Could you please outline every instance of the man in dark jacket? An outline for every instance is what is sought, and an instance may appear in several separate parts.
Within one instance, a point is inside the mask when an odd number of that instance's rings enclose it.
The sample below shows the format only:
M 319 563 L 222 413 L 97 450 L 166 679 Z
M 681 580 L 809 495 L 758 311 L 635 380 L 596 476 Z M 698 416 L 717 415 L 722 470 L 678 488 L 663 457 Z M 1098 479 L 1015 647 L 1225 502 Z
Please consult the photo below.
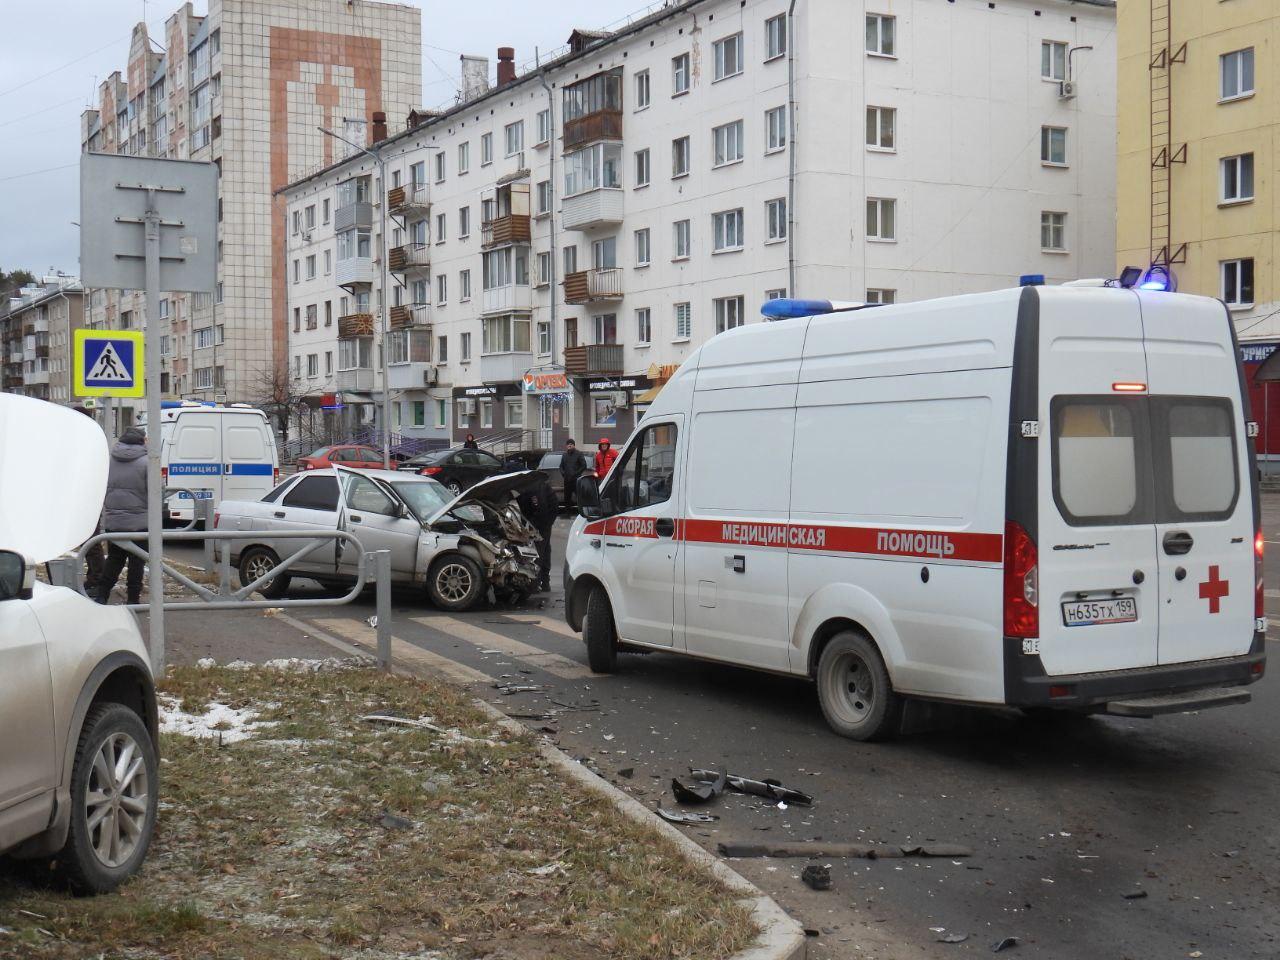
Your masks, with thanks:
M 577 480 L 589 470 L 584 453 L 577 449 L 574 439 L 568 439 L 561 459 L 560 468 L 563 480 L 564 502 L 566 507 L 573 508 L 575 501 Z
M 147 530 L 147 465 L 146 436 L 137 427 L 126 429 L 112 451 L 101 526 L 104 532 L 134 532 Z M 126 562 L 128 567 L 126 582 L 128 604 L 138 604 L 141 599 L 144 570 L 143 558 L 127 552 L 115 543 L 110 543 L 95 598 L 100 604 L 107 604 Z
M 558 502 L 545 474 L 539 471 L 532 473 L 537 483 L 518 497 L 518 504 L 523 515 L 538 531 L 541 538 L 537 544 L 539 559 L 539 589 L 545 592 L 550 590 L 551 542 L 552 529 L 558 514 Z

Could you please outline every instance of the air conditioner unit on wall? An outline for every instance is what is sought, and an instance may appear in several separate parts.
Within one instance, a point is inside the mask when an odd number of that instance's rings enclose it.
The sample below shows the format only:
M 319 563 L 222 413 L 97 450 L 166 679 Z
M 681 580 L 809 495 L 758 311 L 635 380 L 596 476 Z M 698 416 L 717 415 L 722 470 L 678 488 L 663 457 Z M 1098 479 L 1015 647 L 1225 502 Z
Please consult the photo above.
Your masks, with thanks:
M 438 370 L 433 366 L 428 366 L 423 371 L 423 378 L 424 386 L 429 387 L 434 386 L 438 380 Z
M 1075 98 L 1077 93 L 1076 89 L 1077 85 L 1075 81 L 1064 81 L 1060 83 L 1059 92 L 1059 98 L 1064 100 Z
M 470 398 L 462 398 L 457 401 L 459 412 L 465 416 L 473 416 L 476 411 L 475 400 Z

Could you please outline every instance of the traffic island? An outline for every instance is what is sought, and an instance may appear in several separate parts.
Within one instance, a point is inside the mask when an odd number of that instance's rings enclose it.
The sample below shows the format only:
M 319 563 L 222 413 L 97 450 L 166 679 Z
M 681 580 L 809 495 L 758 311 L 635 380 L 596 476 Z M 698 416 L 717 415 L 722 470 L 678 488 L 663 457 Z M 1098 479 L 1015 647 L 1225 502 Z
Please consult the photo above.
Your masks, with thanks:
M 143 872 L 113 896 L 72 898 L 45 864 L 0 867 L 0 958 L 69 960 L 101 955 L 137 958 L 409 958 L 528 960 L 611 958 L 727 958 L 750 946 L 758 933 L 751 902 L 702 863 L 691 862 L 677 844 L 556 768 L 531 736 L 482 712 L 464 691 L 435 680 L 385 674 L 358 662 L 292 660 L 262 667 L 174 667 L 164 679 L 160 820 Z

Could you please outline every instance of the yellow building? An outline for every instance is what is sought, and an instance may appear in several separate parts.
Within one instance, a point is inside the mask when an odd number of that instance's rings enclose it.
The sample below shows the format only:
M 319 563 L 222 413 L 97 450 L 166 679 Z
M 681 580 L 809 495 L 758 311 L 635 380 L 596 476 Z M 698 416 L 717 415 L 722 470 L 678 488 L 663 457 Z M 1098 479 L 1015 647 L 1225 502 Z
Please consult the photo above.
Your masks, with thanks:
M 1278 191 L 1280 116 L 1280 0 L 1123 0 L 1118 5 L 1118 85 L 1117 246 L 1119 266 L 1168 262 L 1182 291 L 1220 297 L 1230 304 L 1241 340 L 1280 338 L 1280 195 Z

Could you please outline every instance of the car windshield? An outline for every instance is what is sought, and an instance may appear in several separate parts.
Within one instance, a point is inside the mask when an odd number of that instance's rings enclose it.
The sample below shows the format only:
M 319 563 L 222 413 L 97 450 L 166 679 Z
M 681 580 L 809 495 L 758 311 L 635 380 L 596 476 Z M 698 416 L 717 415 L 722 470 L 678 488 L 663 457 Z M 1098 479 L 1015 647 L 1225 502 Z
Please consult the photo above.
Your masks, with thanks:
M 392 481 L 391 485 L 394 490 L 409 507 L 420 521 L 425 521 L 453 499 L 445 487 L 433 481 Z

